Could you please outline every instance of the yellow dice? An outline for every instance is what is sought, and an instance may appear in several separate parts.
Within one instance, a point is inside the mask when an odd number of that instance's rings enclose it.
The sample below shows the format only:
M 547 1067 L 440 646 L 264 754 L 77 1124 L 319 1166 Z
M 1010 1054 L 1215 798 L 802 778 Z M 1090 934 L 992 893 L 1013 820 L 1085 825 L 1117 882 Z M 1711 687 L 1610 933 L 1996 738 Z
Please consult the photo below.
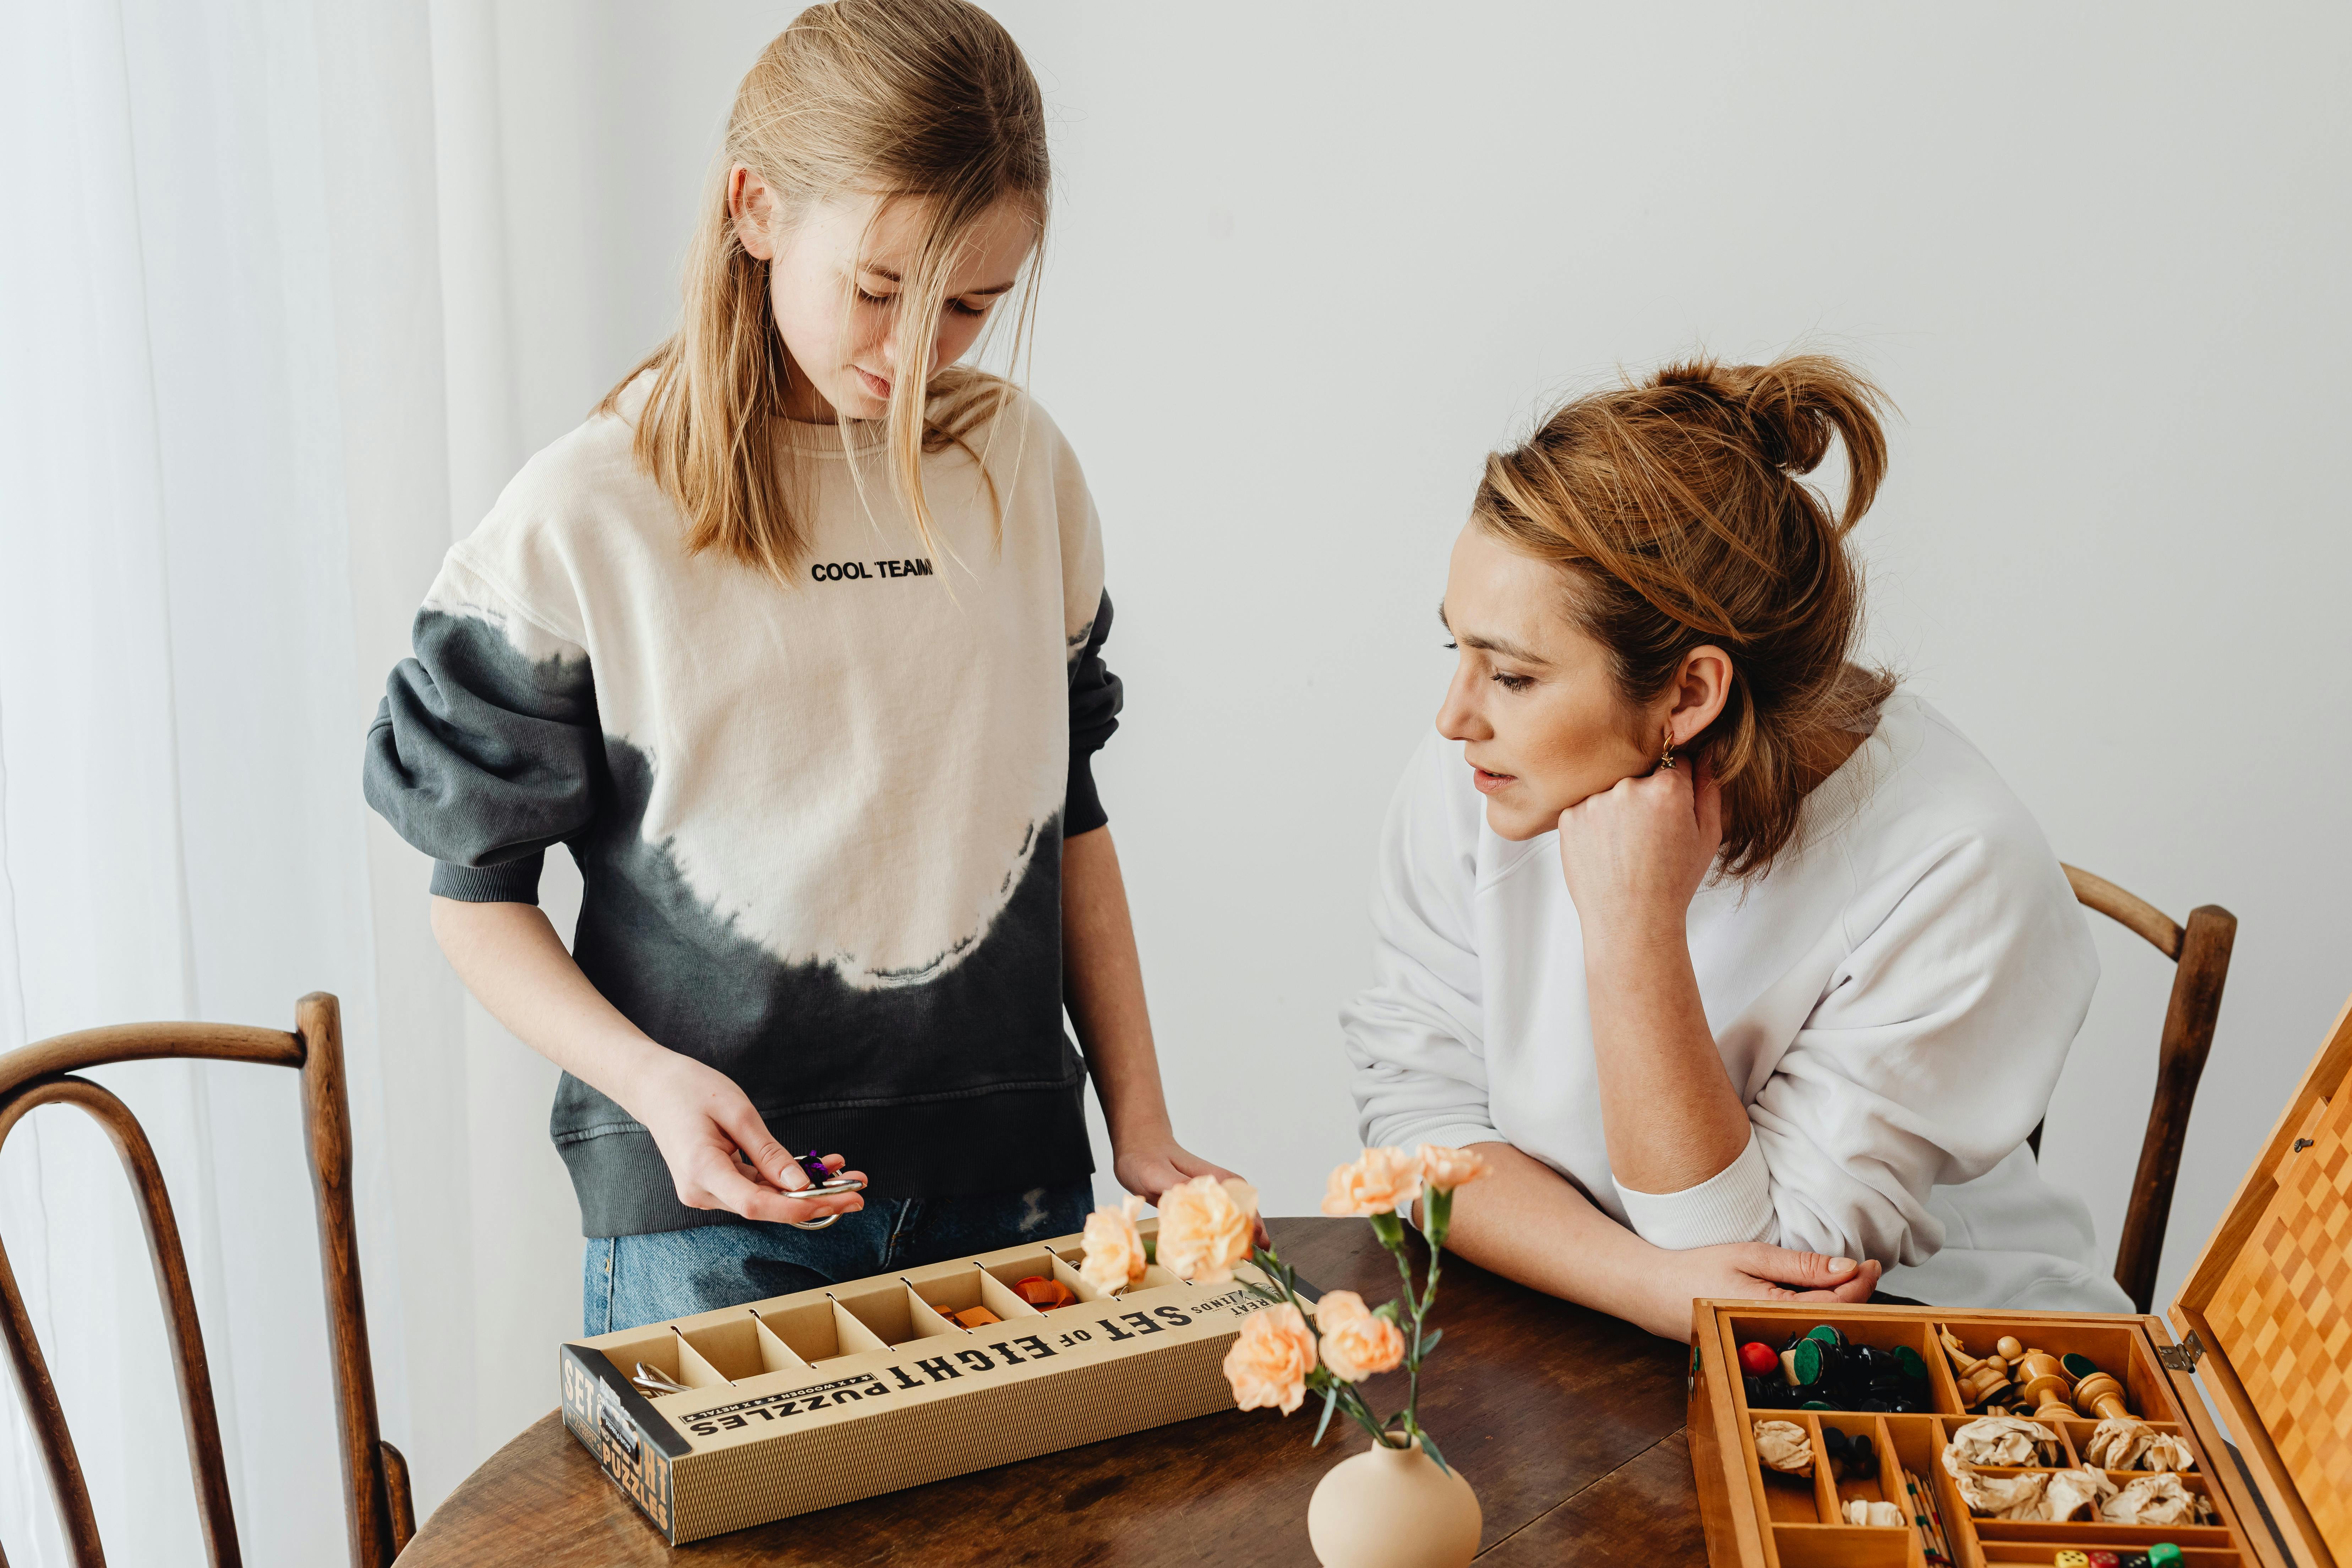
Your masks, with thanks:
M 2089 1560 L 2086 1552 L 2076 1550 L 2066 1550 L 2057 1553 L 2054 1562 L 2054 1568 L 2088 1568 Z

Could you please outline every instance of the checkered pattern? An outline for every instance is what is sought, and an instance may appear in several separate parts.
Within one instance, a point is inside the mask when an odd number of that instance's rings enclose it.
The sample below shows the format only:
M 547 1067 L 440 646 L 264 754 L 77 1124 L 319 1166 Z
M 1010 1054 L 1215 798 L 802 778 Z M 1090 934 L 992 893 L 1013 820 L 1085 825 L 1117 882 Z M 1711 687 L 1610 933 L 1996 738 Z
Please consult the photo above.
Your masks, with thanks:
M 2306 1148 L 2287 1156 L 2280 1174 L 2278 1192 L 2206 1310 L 2208 1321 L 2228 1355 L 2324 1540 L 2352 1541 L 2352 1255 L 2347 1255 L 2347 1232 L 2352 1232 L 2352 1092 L 2340 1092 Z

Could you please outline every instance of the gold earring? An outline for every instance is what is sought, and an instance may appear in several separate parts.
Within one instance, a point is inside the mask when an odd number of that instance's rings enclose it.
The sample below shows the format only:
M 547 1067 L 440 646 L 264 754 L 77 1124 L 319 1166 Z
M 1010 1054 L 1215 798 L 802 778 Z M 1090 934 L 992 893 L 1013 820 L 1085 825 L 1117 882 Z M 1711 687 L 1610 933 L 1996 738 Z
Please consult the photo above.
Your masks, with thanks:
M 1671 727 L 1664 727 L 1662 752 L 1658 766 L 1663 770 L 1674 770 L 1676 765 Z

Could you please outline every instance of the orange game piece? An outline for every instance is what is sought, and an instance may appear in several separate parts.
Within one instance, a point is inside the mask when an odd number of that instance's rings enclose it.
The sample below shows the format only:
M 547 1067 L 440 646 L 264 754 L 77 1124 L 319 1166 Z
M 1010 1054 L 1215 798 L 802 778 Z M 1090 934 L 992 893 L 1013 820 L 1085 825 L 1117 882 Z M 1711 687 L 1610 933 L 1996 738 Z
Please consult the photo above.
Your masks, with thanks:
M 985 1307 L 976 1306 L 955 1312 L 952 1316 L 954 1321 L 969 1330 L 1000 1323 L 1003 1319 Z
M 1075 1291 L 1062 1282 L 1039 1276 L 1023 1278 L 1013 1285 L 1014 1292 L 1029 1304 L 1045 1311 L 1074 1303 L 1077 1300 Z

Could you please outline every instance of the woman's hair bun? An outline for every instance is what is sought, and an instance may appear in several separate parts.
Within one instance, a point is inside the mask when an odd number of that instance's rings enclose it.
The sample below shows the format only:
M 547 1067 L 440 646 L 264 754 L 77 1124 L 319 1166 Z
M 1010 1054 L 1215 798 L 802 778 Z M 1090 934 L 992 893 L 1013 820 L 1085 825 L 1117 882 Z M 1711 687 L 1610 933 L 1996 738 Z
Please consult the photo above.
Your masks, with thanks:
M 1878 413 L 1885 397 L 1853 369 L 1824 356 L 1791 356 L 1761 365 L 1693 359 L 1562 404 L 1518 447 L 1491 455 L 1473 510 L 1476 524 L 1513 550 L 1559 565 L 1571 582 L 1566 603 L 1578 626 L 1610 651 L 1618 694 L 1629 712 L 1654 700 L 1670 687 L 1688 649 L 1712 642 L 1732 655 L 1733 689 L 1719 717 L 1691 745 L 1704 750 L 1725 793 L 1725 867 L 1734 877 L 1759 873 L 1793 836 L 1820 758 L 1841 759 L 1894 684 L 1891 675 L 1853 665 L 1862 622 L 1862 576 L 1846 535 L 1873 502 L 1888 455 Z M 1803 478 L 1829 458 L 1832 446 L 1843 447 L 1846 489 L 1840 510 Z
M 1834 438 L 1842 435 L 1865 445 L 1879 442 L 1875 410 L 1884 399 L 1877 390 L 1833 358 L 1797 354 L 1763 365 L 1728 365 L 1706 359 L 1668 365 L 1654 376 L 1654 386 L 1686 386 L 1705 392 L 1738 414 L 1757 457 L 1767 465 L 1795 476 L 1810 473 L 1828 456 Z M 1864 468 L 1883 464 L 1883 443 L 1875 464 L 1865 459 Z

